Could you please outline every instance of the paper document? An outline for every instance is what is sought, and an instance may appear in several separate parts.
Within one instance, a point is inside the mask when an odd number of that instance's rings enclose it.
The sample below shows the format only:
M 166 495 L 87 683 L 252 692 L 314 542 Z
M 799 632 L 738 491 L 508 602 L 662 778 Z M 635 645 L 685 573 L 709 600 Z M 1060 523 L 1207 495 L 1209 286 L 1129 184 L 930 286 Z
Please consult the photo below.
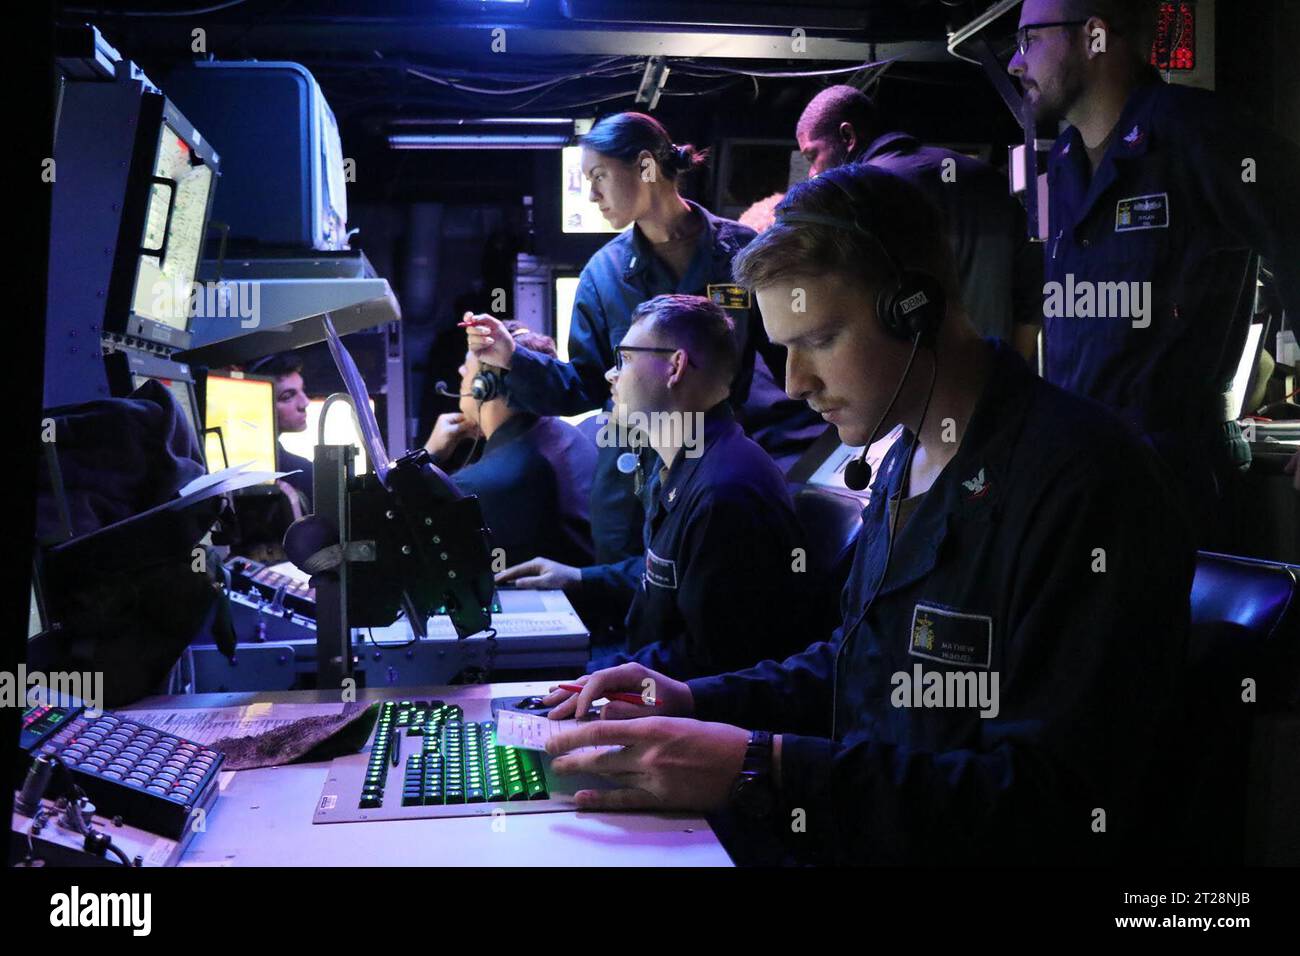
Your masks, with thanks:
M 573 720 L 551 720 L 542 713 L 525 713 L 518 711 L 502 709 L 497 714 L 496 745 L 543 751 L 547 741 L 552 737 L 586 723 Z M 609 749 L 606 747 L 589 746 L 575 749 L 574 752 Z
M 141 723 L 155 729 L 200 743 L 207 744 L 225 737 L 246 737 L 259 735 L 304 718 L 340 715 L 345 705 L 338 703 L 298 704 L 261 702 L 243 706 L 212 708 L 115 711 L 118 716 Z

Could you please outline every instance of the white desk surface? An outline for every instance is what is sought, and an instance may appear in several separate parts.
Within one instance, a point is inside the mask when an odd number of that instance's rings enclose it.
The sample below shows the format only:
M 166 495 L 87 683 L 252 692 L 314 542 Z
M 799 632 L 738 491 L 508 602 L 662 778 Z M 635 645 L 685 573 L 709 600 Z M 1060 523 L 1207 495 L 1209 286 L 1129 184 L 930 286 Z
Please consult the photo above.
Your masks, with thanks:
M 324 762 L 235 772 L 208 815 L 206 832 L 197 833 L 181 858 L 181 866 L 656 866 L 732 866 L 732 862 L 705 820 L 695 815 L 567 812 L 313 825 L 312 816 L 330 763 Z M 262 703 L 310 703 L 339 701 L 337 690 L 184 695 L 148 698 L 121 710 L 214 708 Z M 455 700 L 544 693 L 550 684 L 544 682 L 443 687 L 358 689 L 357 700 L 430 699 Z

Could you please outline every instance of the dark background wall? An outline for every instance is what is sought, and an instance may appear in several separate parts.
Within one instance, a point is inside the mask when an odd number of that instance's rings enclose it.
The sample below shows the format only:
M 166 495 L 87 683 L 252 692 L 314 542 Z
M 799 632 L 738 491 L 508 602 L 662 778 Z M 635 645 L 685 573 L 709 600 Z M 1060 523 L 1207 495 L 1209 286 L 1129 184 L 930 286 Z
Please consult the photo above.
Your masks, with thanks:
M 302 63 L 317 77 L 340 123 L 344 154 L 355 161 L 356 179 L 349 187 L 350 224 L 360 230 L 353 241 L 392 284 L 403 307 L 412 440 L 422 440 L 437 413 L 453 406 L 430 391 L 438 378 L 453 383 L 465 342 L 453 323 L 464 308 L 485 308 L 491 288 L 510 285 L 508 266 L 517 251 L 528 248 L 552 261 L 580 266 L 607 237 L 562 235 L 558 205 L 559 155 L 556 151 L 472 152 L 390 150 L 385 137 L 393 120 L 533 115 L 594 118 L 633 106 L 643 55 L 608 66 L 609 57 L 550 54 L 545 51 L 498 56 L 439 42 L 439 32 L 476 17 L 447 2 L 254 0 L 200 20 L 206 31 L 206 52 L 218 58 L 286 59 Z M 655 112 L 676 140 L 714 148 L 714 162 L 684 185 L 684 192 L 718 212 L 733 214 L 784 187 L 795 122 L 806 101 L 824 86 L 853 76 L 759 78 L 717 73 L 724 68 L 796 72 L 845 67 L 843 60 L 671 60 L 672 71 Z M 526 15 L 535 27 L 642 16 L 772 25 L 823 25 L 825 35 L 857 41 L 924 40 L 940 45 L 946 25 L 962 24 L 980 4 L 934 0 L 854 3 L 840 0 L 809 0 L 779 5 L 704 2 L 682 5 L 534 0 Z M 886 122 L 930 142 L 983 147 L 995 163 L 1003 162 L 1006 146 L 1020 139 L 1019 129 L 979 68 L 941 54 L 938 59 L 900 59 L 880 76 L 872 89 Z M 1221 0 L 1215 5 L 1217 88 L 1247 115 L 1297 138 L 1300 109 L 1296 51 L 1300 5 L 1296 0 Z M 191 23 L 183 19 L 122 18 L 106 13 L 95 21 L 122 51 L 159 77 L 178 61 L 191 58 Z M 595 70 L 535 95 L 501 96 L 452 89 L 445 84 L 505 88 Z M 335 387 L 329 361 L 322 353 L 309 361 L 316 392 Z M 775 145 L 738 152 L 724 165 L 725 143 L 736 138 L 770 141 Z M 1015 12 L 996 24 L 994 46 L 1008 53 Z M 530 238 L 524 224 L 524 196 L 534 197 L 534 233 Z M 360 344 L 364 364 L 379 365 L 379 343 Z M 510 27 L 516 42 L 526 26 Z

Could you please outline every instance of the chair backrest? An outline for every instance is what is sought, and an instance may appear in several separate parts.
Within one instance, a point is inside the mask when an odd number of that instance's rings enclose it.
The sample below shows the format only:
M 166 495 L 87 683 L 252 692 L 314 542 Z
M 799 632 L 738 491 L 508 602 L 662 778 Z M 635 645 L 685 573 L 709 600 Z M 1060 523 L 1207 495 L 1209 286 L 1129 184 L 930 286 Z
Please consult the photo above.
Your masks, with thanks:
M 863 500 L 827 489 L 807 486 L 790 485 L 796 516 L 804 532 L 808 558 L 804 576 L 805 591 L 802 598 L 809 609 L 808 620 L 809 633 L 819 632 L 827 635 L 841 623 L 840 604 L 841 593 L 851 568 L 853 554 L 862 524 Z
M 1300 745 L 1300 566 L 1202 552 L 1198 554 L 1191 598 L 1191 629 L 1188 661 L 1187 760 L 1192 771 L 1187 796 L 1192 808 L 1193 839 L 1198 835 L 1216 844 L 1214 862 L 1300 864 L 1300 763 L 1295 756 Z
M 1228 667 L 1251 670 L 1240 675 L 1242 680 L 1250 677 L 1256 681 L 1256 699 L 1262 710 L 1273 712 L 1300 707 L 1300 590 L 1300 566 L 1205 552 L 1199 552 L 1191 597 L 1191 642 L 1188 659 L 1193 668 Z M 1238 697 L 1242 688 L 1236 684 L 1230 689 L 1234 698 Z
M 826 489 L 809 486 L 791 486 L 796 515 L 805 533 L 809 549 L 809 568 L 816 573 L 832 573 L 842 563 L 842 559 L 854 546 L 862 526 L 863 501 L 855 497 Z

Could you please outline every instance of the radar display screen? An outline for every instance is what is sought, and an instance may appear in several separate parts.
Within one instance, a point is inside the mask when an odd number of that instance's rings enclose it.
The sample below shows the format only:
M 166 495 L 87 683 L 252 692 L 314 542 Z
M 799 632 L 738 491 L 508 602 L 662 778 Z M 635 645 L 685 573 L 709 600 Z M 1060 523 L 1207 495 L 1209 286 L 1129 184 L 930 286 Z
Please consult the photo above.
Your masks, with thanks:
M 150 187 L 145 230 L 133 299 L 133 313 L 185 332 L 194 308 L 193 283 L 200 256 L 213 177 L 212 169 L 200 160 L 181 136 L 167 123 L 163 122 L 153 170 L 156 181 Z

